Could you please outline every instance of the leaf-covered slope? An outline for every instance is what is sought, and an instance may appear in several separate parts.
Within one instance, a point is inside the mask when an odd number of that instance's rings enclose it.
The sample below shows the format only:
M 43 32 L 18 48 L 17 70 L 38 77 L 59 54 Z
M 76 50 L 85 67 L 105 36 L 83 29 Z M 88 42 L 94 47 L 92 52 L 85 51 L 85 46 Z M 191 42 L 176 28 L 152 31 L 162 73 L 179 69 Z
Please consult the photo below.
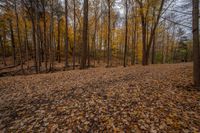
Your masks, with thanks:
M 81 132 L 106 131 L 108 132 L 119 131 L 145 132 L 145 131 L 154 133 L 159 132 L 174 132 L 178 131 L 182 132 L 199 131 L 200 123 L 200 91 L 196 91 L 192 86 L 192 64 L 178 64 L 174 65 L 157 65 L 145 67 L 139 66 L 124 68 L 109 68 L 111 69 L 102 68 L 80 71 L 81 70 L 49 74 L 26 76 L 10 77 L 0 78 L 0 130 L 3 131 L 45 131 L 58 132 L 56 131 Z

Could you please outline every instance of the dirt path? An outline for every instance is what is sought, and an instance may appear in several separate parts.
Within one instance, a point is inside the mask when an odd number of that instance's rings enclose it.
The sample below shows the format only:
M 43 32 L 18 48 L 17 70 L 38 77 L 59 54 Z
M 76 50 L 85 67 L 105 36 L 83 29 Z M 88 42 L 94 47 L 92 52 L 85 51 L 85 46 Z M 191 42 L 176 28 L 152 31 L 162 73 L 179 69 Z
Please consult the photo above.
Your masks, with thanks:
M 150 132 L 154 133 L 161 132 L 200 132 L 200 91 L 197 91 L 192 88 L 192 64 L 177 64 L 175 65 L 159 65 L 144 67 L 140 66 L 125 68 L 112 68 L 108 69 L 100 68 L 82 71 L 74 71 L 49 74 L 0 78 L 0 131 L 17 132 L 29 131 L 46 132 L 89 132 L 100 131 L 111 132 L 115 131 L 136 132 Z

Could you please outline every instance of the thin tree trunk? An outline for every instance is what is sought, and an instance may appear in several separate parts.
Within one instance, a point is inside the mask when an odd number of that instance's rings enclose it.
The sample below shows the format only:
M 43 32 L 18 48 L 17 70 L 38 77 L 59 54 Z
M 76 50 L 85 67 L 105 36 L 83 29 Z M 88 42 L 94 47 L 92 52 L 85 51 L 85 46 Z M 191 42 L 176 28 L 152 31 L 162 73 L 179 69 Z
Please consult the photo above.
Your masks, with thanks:
M 98 14 L 97 13 L 97 8 L 96 6 L 95 12 L 94 16 L 95 14 L 95 21 L 94 32 L 92 40 L 92 49 L 93 53 L 94 67 L 95 65 L 95 56 L 96 52 L 95 54 L 96 50 L 96 41 L 97 27 L 97 22 L 98 24 L 97 20 L 98 22 L 97 17 Z
M 136 53 L 136 49 L 137 35 L 137 27 L 136 16 L 135 18 L 136 14 L 136 13 L 134 9 L 133 10 L 133 14 L 132 18 L 133 16 L 132 25 L 132 45 L 131 50 L 132 48 L 131 57 L 131 65 L 135 65 Z
M 75 55 L 76 51 L 76 1 L 74 0 L 74 39 L 73 52 L 73 70 L 75 70 L 76 58 L 76 53 Z
M 68 43 L 68 0 L 65 0 L 65 67 L 66 69 L 69 65 L 68 58 L 68 46 L 69 48 Z
M 47 36 L 46 31 L 46 12 L 45 5 L 45 1 L 41 1 L 44 2 L 42 4 L 43 8 L 43 12 L 44 16 L 43 19 L 43 23 L 44 29 L 43 27 L 44 32 L 43 30 L 43 36 L 44 50 L 45 65 L 45 69 L 47 73 L 48 69 L 48 52 L 47 41 L 46 34 Z
M 111 27 L 111 5 L 110 0 L 107 0 L 108 4 L 107 2 L 108 6 L 108 29 L 107 42 L 107 67 L 110 67 L 110 60 L 111 56 L 110 49 L 110 41 Z
M 15 64 L 16 66 L 16 54 L 15 41 L 14 36 L 13 27 L 12 20 L 9 20 L 10 31 L 11 37 L 12 53 L 13 61 L 14 66 Z
M 155 64 L 155 52 L 156 40 L 156 36 L 155 34 L 153 40 L 152 53 L 152 64 Z
M 125 17 L 126 15 L 125 19 L 126 17 L 125 24 L 126 29 L 125 32 L 125 42 L 124 55 L 124 66 L 125 68 L 127 64 L 126 59 L 127 61 L 126 57 L 127 59 L 127 53 L 128 39 L 128 0 L 126 0 L 125 6 L 126 10 L 126 14 Z
M 28 34 L 27 27 L 27 23 L 25 19 L 26 18 L 23 18 L 25 27 L 25 31 L 24 29 L 25 33 L 25 47 L 26 55 L 27 67 L 29 70 L 29 52 L 28 45 L 29 45 L 28 42 L 29 44 L 28 39 Z
M 14 7 L 15 11 L 16 23 L 16 28 L 18 40 L 19 47 L 20 59 L 21 69 L 24 73 L 23 65 L 23 61 L 22 52 L 21 39 L 20 34 L 19 23 L 19 19 L 17 9 L 17 4 L 15 0 Z
M 90 53 L 91 49 L 90 51 L 90 35 L 88 34 L 87 40 L 88 38 L 87 45 L 87 49 L 86 58 L 88 59 L 87 62 L 87 67 L 89 68 L 91 63 L 89 62 L 91 62 Z M 89 29 L 88 32 L 89 34 Z
M 59 16 L 57 21 L 58 25 L 57 26 L 58 30 L 57 28 L 58 32 L 58 36 L 56 37 L 58 37 L 57 46 L 57 59 L 60 64 L 61 62 L 61 57 L 60 52 L 61 54 L 60 49 L 60 19 Z
M 39 12 L 39 8 L 38 10 L 39 5 L 37 1 L 35 4 L 36 14 L 36 34 L 37 32 L 36 39 L 36 43 L 37 41 L 36 46 L 36 54 L 37 66 L 38 70 L 37 73 L 41 72 L 40 71 L 41 58 L 40 57 L 40 28 L 39 21 L 40 23 Z
M 54 50 L 53 49 L 54 41 L 53 36 L 54 38 L 53 34 L 54 28 L 54 20 L 53 15 L 54 17 L 53 9 L 54 3 L 53 5 L 53 0 L 51 0 L 51 10 L 50 25 L 50 37 L 49 42 L 50 40 L 50 47 L 49 45 L 50 49 L 50 71 L 54 70 L 53 69 L 54 63 Z
M 33 54 L 34 58 L 34 62 L 36 74 L 38 71 L 37 63 L 36 54 L 36 39 L 35 26 L 35 22 L 33 16 L 31 17 L 32 29 L 32 38 L 33 44 L 34 56 Z
M 5 50 L 4 46 L 1 35 L 0 37 L 0 43 L 2 56 L 2 61 L 4 62 L 1 62 L 5 65 L 3 66 L 7 66 L 5 56 Z M 5 43 L 5 40 L 4 41 Z

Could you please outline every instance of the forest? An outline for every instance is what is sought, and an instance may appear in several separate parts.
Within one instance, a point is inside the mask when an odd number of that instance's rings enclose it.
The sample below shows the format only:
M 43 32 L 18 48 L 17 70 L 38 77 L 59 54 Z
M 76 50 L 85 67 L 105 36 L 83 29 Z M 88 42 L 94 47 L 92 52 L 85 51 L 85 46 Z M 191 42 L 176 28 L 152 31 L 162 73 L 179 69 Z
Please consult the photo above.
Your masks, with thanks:
M 165 132 L 200 132 L 200 46 L 199 41 L 200 37 L 199 32 L 199 0 L 0 0 L 0 117 L 0 131 L 5 132 L 85 132 L 148 132 L 152 133 Z
M 131 0 L 123 1 L 116 0 L 104 1 L 89 1 L 85 2 L 76 0 L 72 1 L 52 0 L 40 0 L 36 1 L 26 0 L 19 0 L 15 1 L 9 0 L 4 0 L 1 3 L 1 40 L 1 45 L 2 67 L 15 67 L 20 66 L 19 70 L 25 73 L 38 73 L 54 71 L 57 67 L 62 68 L 69 69 L 94 67 L 100 64 L 107 67 L 116 66 L 124 66 L 138 64 L 146 65 L 160 63 L 170 63 L 187 62 L 192 61 L 192 39 L 187 37 L 186 32 L 192 28 L 191 26 L 185 26 L 181 27 L 176 21 L 176 10 L 173 10 L 174 0 L 159 2 L 155 0 L 143 2 Z M 171 9 L 174 12 L 166 12 Z M 185 27 L 190 29 L 184 29 Z

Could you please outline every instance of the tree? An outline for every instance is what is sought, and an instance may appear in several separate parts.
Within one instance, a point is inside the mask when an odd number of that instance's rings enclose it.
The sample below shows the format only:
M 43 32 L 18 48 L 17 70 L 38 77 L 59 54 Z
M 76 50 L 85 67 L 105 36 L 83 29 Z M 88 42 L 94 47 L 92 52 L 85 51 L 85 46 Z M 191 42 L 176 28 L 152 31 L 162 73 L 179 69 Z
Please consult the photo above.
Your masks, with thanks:
M 76 53 L 75 55 L 76 51 L 76 0 L 74 0 L 73 4 L 74 8 L 73 6 L 73 11 L 74 15 L 73 13 L 74 17 L 74 27 L 73 25 L 74 31 L 74 39 L 73 52 L 73 69 L 75 69 L 76 59 Z
M 15 42 L 14 36 L 13 27 L 12 21 L 10 18 L 9 21 L 10 31 L 11 39 L 12 49 L 13 63 L 15 66 L 16 62 L 16 55 Z
M 136 0 L 139 5 L 140 9 L 140 14 L 142 29 L 142 37 L 143 51 L 142 64 L 144 65 L 148 65 L 149 56 L 151 47 L 153 42 L 153 39 L 155 35 L 156 30 L 158 26 L 160 18 L 162 14 L 163 8 L 165 1 L 166 0 L 156 1 L 145 1 L 145 2 L 142 0 Z M 149 37 L 148 36 L 148 32 L 149 26 L 147 20 L 148 20 L 147 18 L 149 14 L 151 8 L 158 10 L 158 13 L 153 16 L 154 17 L 155 17 L 152 25 Z M 159 5 L 157 7 L 159 8 L 155 8 L 155 4 Z
M 61 62 L 61 44 L 60 40 L 61 36 L 61 30 L 60 32 L 61 28 L 60 26 L 61 22 L 62 12 L 62 7 L 60 1 L 57 1 L 56 6 L 56 10 L 55 8 L 56 12 L 55 10 L 57 18 L 57 60 L 60 64 Z
M 193 69 L 194 73 L 193 71 L 194 82 L 195 86 L 200 89 L 200 51 L 199 36 L 199 0 L 192 0 L 193 6 L 193 54 L 194 52 L 193 58 L 194 62 Z
M 124 55 L 124 67 L 126 67 L 127 63 L 126 65 L 127 52 L 128 38 L 128 0 L 126 0 L 125 3 L 125 11 L 126 9 L 125 18 L 125 28 L 126 26 L 125 30 L 126 28 L 125 33 L 125 42 Z
M 84 10 L 83 8 L 84 12 L 83 25 L 82 43 L 82 57 L 81 64 L 80 68 L 83 69 L 87 68 L 86 67 L 87 55 L 88 37 L 88 0 L 84 0 L 84 8 L 83 6 Z
M 19 22 L 19 18 L 17 8 L 17 2 L 19 1 L 14 1 L 14 7 L 15 11 L 16 23 L 17 24 L 16 27 L 17 34 L 19 47 L 20 57 L 20 61 L 21 69 L 23 72 L 23 65 L 22 52 L 21 39 L 20 33 Z
M 68 62 L 68 0 L 65 0 L 65 68 L 68 67 L 69 63 Z
M 1 35 L 0 36 L 0 43 L 2 56 L 2 61 L 4 62 L 1 62 L 5 65 L 4 66 L 8 65 L 6 63 L 5 54 L 5 50 L 4 46 Z M 5 40 L 4 41 L 5 43 Z
M 111 55 L 110 45 L 111 33 L 111 7 L 112 5 L 110 0 L 107 0 L 108 12 L 108 28 L 107 32 L 108 30 L 107 37 L 107 67 L 111 66 L 110 65 Z

